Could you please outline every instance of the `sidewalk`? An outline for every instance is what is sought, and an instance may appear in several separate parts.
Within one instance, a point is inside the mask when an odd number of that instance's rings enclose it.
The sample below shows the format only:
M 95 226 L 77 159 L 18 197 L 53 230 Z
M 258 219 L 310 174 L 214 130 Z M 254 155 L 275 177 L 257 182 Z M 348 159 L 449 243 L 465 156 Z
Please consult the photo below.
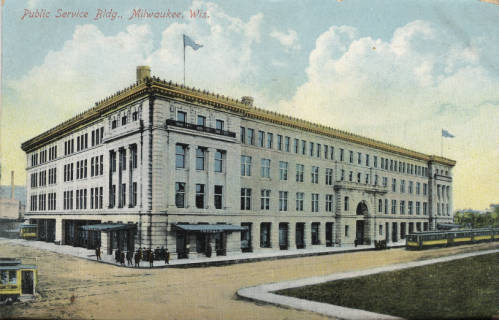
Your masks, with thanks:
M 374 250 L 374 245 L 358 245 L 360 246 L 329 247 L 302 249 L 249 253 L 241 253 L 225 256 L 218 256 L 195 258 L 170 260 L 169 265 L 162 261 L 154 261 L 154 268 L 186 268 L 227 265 L 239 263 L 291 258 L 299 257 L 323 255 L 362 251 Z M 84 248 L 65 245 L 58 245 L 51 243 L 40 241 L 31 241 L 20 239 L 12 239 L 0 238 L 0 242 L 26 246 L 81 258 L 96 261 L 95 251 Z M 102 253 L 102 261 L 97 262 L 110 264 L 122 267 L 130 267 L 120 265 L 115 262 L 114 255 L 109 255 Z M 400 242 L 387 244 L 389 248 L 401 247 L 405 247 L 405 240 Z M 140 268 L 150 268 L 149 262 L 141 261 Z

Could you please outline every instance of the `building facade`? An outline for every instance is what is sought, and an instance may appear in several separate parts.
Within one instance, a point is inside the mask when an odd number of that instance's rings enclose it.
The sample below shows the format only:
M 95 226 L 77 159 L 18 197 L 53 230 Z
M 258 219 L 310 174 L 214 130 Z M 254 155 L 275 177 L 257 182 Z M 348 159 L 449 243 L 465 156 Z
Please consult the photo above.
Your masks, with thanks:
M 27 154 L 27 205 L 25 217 L 38 225 L 39 239 L 69 245 L 92 247 L 99 245 L 108 253 L 117 248 L 123 249 L 167 247 L 174 258 L 276 250 L 282 250 L 370 243 L 374 240 L 401 241 L 407 233 L 436 229 L 440 223 L 452 223 L 452 170 L 456 161 L 417 152 L 254 107 L 251 97 L 243 97 L 240 101 L 151 77 L 148 67 L 137 67 L 137 83 L 95 104 L 93 108 L 23 143 L 22 148 Z

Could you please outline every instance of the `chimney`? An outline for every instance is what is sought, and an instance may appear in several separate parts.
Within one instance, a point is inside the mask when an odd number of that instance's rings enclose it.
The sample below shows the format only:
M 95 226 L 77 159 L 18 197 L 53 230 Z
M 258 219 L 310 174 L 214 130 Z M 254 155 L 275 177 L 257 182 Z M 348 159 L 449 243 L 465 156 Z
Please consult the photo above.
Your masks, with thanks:
M 253 97 L 249 96 L 244 96 L 241 98 L 241 102 L 246 105 L 251 107 L 252 105 L 253 107 L 253 101 L 254 101 Z
M 136 75 L 137 81 L 141 81 L 145 79 L 146 78 L 150 77 L 150 74 L 151 70 L 149 66 L 137 66 L 136 71 Z
M 11 199 L 14 200 L 14 192 L 15 188 L 14 179 L 14 172 L 12 169 L 11 174 Z

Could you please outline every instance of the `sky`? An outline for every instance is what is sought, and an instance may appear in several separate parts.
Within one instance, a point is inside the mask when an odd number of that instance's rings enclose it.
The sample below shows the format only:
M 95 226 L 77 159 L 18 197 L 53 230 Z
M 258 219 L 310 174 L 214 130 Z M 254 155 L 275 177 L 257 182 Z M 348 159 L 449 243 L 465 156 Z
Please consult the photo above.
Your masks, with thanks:
M 453 171 L 454 209 L 487 209 L 491 203 L 499 203 L 499 5 L 478 0 L 428 1 L 359 0 L 295 1 L 274 0 L 234 1 L 105 1 L 25 0 L 6 0 L 2 8 L 2 89 L 0 117 L 0 160 L 3 185 L 10 183 L 10 171 L 15 169 L 17 185 L 26 180 L 25 171 L 26 157 L 19 144 L 93 106 L 96 102 L 134 83 L 136 65 L 149 65 L 154 76 L 181 83 L 183 75 L 183 56 L 182 33 L 204 46 L 196 51 L 186 48 L 186 84 L 236 98 L 246 95 L 254 97 L 256 106 L 298 117 L 429 154 L 442 155 L 458 162 Z M 132 13 L 140 11 L 170 13 L 169 18 L 140 18 Z M 441 129 L 449 131 L 456 137 L 441 139 Z M 201 14 L 191 18 L 191 12 Z

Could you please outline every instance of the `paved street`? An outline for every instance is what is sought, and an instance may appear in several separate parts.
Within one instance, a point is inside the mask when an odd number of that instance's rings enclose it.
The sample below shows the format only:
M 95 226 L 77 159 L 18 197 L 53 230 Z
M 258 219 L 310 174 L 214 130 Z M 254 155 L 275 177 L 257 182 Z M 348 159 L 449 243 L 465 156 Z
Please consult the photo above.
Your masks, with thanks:
M 187 269 L 142 269 L 122 268 L 28 246 L 13 245 L 6 240 L 0 240 L 0 256 L 21 257 L 25 263 L 37 262 L 39 269 L 39 299 L 35 302 L 10 306 L 2 306 L 0 318 L 20 317 L 49 318 L 120 319 L 302 319 L 327 319 L 322 316 L 309 312 L 281 308 L 265 304 L 261 305 L 238 299 L 235 293 L 240 288 L 261 284 L 377 267 L 386 265 L 484 249 L 499 248 L 499 243 L 438 249 L 420 252 L 397 249 L 276 260 L 232 265 L 228 266 Z

